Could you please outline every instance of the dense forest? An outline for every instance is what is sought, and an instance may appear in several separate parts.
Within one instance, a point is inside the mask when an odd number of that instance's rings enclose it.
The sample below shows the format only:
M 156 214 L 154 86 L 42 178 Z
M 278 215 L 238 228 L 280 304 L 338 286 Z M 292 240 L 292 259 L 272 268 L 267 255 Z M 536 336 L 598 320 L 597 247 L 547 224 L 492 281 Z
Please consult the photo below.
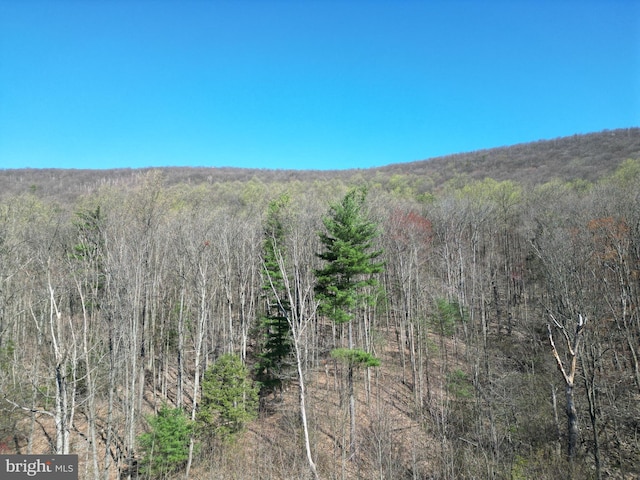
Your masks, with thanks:
M 358 171 L 313 172 L 175 168 L 120 171 L 0 170 L 0 453 L 73 453 L 79 455 L 80 479 L 142 478 L 243 479 L 637 479 L 640 474 L 640 129 L 625 129 Z

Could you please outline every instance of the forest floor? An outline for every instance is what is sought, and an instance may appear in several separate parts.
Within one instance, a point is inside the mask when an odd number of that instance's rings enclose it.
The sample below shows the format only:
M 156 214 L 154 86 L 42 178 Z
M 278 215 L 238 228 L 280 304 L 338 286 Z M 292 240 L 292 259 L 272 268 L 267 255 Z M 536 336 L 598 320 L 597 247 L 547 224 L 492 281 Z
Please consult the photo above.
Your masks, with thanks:
M 429 359 L 428 390 L 426 397 L 432 399 L 429 408 L 420 408 L 420 402 L 428 401 L 415 395 L 410 357 L 406 348 L 403 361 L 395 330 L 382 331 L 376 354 L 381 359 L 381 366 L 357 372 L 355 376 L 357 452 L 352 458 L 349 453 L 350 424 L 346 382 L 346 368 L 331 358 L 308 372 L 306 380 L 307 406 L 313 456 L 322 478 L 345 479 L 404 477 L 412 470 L 429 471 L 429 463 L 436 462 L 441 446 L 435 432 L 446 398 L 447 370 L 461 367 L 464 344 L 436 336 L 431 339 L 433 358 Z M 259 417 L 234 444 L 225 445 L 223 455 L 213 451 L 206 461 L 194 462 L 189 479 L 299 479 L 309 471 L 305 455 L 299 411 L 299 391 L 297 382 L 291 382 L 282 393 L 266 399 Z M 55 425 L 51 415 L 38 414 L 21 423 L 13 445 L 7 445 L 9 453 L 36 453 L 48 451 L 55 442 Z M 71 451 L 79 455 L 79 479 L 90 478 L 91 456 L 87 417 L 84 408 L 77 408 L 70 440 Z M 143 400 L 143 414 L 152 414 L 164 395 L 171 400 L 175 399 L 176 376 L 174 371 L 166 383 L 171 386 L 165 393 L 154 389 L 148 374 Z M 98 457 L 104 456 L 106 405 L 99 405 L 97 413 Z M 189 409 L 191 403 L 192 381 L 185 384 L 185 406 Z M 419 410 L 433 412 L 430 418 L 420 417 Z M 108 480 L 117 480 L 114 468 Z M 29 432 L 33 432 L 31 446 L 28 443 Z M 448 355 L 439 353 L 444 348 Z M 207 457 L 203 451 L 199 458 Z
M 447 369 L 461 368 L 465 347 L 459 342 L 434 336 L 430 339 L 434 350 L 429 369 L 429 392 L 424 392 L 432 401 L 428 408 L 420 408 L 425 400 L 415 395 L 409 355 L 407 351 L 403 370 L 396 331 L 381 331 L 383 340 L 376 353 L 381 360 L 381 366 L 358 372 L 355 388 L 356 402 L 357 454 L 352 458 L 349 453 L 350 426 L 345 367 L 331 359 L 308 374 L 306 381 L 307 405 L 314 459 L 323 478 L 341 479 L 404 478 L 413 470 L 424 472 L 430 470 L 429 465 L 439 461 L 437 457 L 441 447 L 435 433 L 437 426 L 431 425 L 441 416 L 447 394 Z M 248 462 L 255 462 L 256 476 L 246 478 L 300 478 L 300 472 L 307 470 L 303 454 L 304 448 L 299 417 L 299 393 L 297 383 L 292 383 L 280 397 L 269 402 L 269 411 L 251 424 L 241 447 L 245 452 L 252 452 Z M 279 455 L 280 468 L 273 465 L 272 455 Z M 430 418 L 421 417 L 418 411 L 433 411 Z M 446 356 L 435 353 L 442 348 L 449 352 Z M 275 470 L 271 473 L 265 470 L 267 465 Z M 450 364 L 445 368 L 443 357 Z M 296 473 L 286 476 L 287 471 Z

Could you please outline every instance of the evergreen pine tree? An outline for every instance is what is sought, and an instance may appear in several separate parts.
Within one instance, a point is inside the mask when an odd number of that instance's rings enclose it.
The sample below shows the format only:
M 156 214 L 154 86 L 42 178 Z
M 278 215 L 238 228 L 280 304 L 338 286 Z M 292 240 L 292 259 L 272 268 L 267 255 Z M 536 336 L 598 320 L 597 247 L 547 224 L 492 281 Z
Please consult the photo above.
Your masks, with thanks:
M 317 297 L 320 301 L 320 312 L 326 315 L 338 324 L 348 324 L 348 348 L 337 348 L 332 351 L 332 357 L 343 361 L 347 366 L 347 380 L 350 414 L 350 453 L 352 459 L 357 451 L 356 435 L 354 382 L 353 377 L 355 369 L 378 366 L 381 362 L 370 353 L 354 347 L 352 328 L 352 320 L 359 309 L 372 300 L 365 288 L 378 285 L 374 275 L 383 271 L 383 263 L 376 260 L 383 251 L 374 249 L 374 241 L 378 234 L 377 224 L 368 219 L 364 212 L 364 205 L 367 191 L 361 188 L 350 190 L 340 203 L 331 206 L 329 215 L 322 219 L 327 233 L 321 233 L 320 238 L 325 250 L 318 255 L 325 263 L 324 267 L 316 271 L 316 289 Z
M 140 468 L 141 472 L 151 478 L 163 478 L 182 469 L 186 464 L 188 458 L 190 438 L 193 431 L 193 425 L 185 413 L 179 408 L 172 409 L 164 405 L 159 411 L 157 415 L 148 417 L 150 431 L 139 436 L 138 441 L 144 453 Z
M 258 399 L 258 389 L 249 377 L 247 369 L 238 355 L 230 354 L 224 354 L 205 371 L 203 380 L 200 407 L 197 418 L 202 432 L 216 436 L 221 439 L 229 438 L 242 431 L 247 423 L 257 417 Z
M 258 361 L 255 367 L 256 376 L 265 391 L 280 387 L 289 375 L 288 370 L 292 369 L 290 360 L 291 352 L 291 334 L 287 316 L 290 308 L 285 291 L 283 273 L 280 264 L 281 257 L 286 254 L 286 228 L 282 213 L 289 203 L 288 195 L 283 195 L 269 204 L 264 232 L 263 251 L 263 288 L 266 306 L 264 314 L 260 317 L 259 332 L 260 330 Z
M 384 263 L 375 261 L 381 254 L 383 250 L 373 250 L 374 240 L 379 234 L 377 224 L 367 218 L 363 212 L 367 190 L 360 188 L 350 190 L 340 203 L 332 205 L 328 216 L 322 220 L 327 232 L 320 233 L 320 238 L 325 250 L 318 256 L 326 262 L 324 267 L 316 271 L 317 286 L 316 291 L 320 304 L 320 311 L 339 324 L 351 321 L 358 307 L 362 302 L 370 300 L 370 296 L 364 293 L 363 287 L 376 285 L 377 281 L 373 274 L 382 272 Z

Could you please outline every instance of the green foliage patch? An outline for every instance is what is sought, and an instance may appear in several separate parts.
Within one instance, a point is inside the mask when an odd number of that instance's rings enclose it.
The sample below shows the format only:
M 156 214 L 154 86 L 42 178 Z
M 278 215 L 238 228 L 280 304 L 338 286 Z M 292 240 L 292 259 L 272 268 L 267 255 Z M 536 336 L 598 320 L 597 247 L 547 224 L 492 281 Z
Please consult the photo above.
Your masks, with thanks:
M 188 459 L 190 441 L 195 427 L 182 409 L 163 406 L 156 415 L 147 417 L 150 431 L 139 436 L 138 441 L 143 452 L 143 456 L 140 468 L 141 472 L 149 478 L 163 478 L 184 468 Z
M 431 318 L 431 323 L 439 334 L 445 336 L 449 336 L 453 335 L 457 324 L 465 322 L 467 319 L 467 315 L 465 311 L 457 301 L 455 300 L 450 301 L 445 298 L 437 298 L 435 304 L 435 311 Z
M 456 369 L 447 374 L 447 386 L 450 393 L 457 399 L 462 400 L 473 398 L 473 386 L 466 373 L 460 369 Z
M 316 291 L 320 304 L 320 311 L 337 323 L 346 323 L 352 320 L 355 308 L 362 303 L 370 302 L 372 298 L 363 291 L 364 287 L 378 285 L 373 275 L 382 271 L 384 263 L 375 260 L 382 254 L 382 250 L 374 250 L 374 240 L 379 234 L 377 225 L 366 217 L 364 210 L 366 189 L 351 189 L 340 203 L 331 205 L 330 214 L 322 219 L 327 233 L 320 233 L 320 239 L 324 249 L 318 256 L 326 263 L 323 268 L 316 270 Z
M 287 228 L 284 216 L 290 201 L 288 195 L 284 194 L 269 204 L 263 235 L 263 288 L 266 306 L 265 311 L 259 318 L 258 331 L 258 360 L 254 368 L 255 375 L 263 388 L 263 392 L 267 392 L 282 385 L 291 369 L 290 359 L 292 350 L 291 339 L 291 332 L 288 318 L 291 309 L 285 283 L 286 241 Z
M 205 371 L 202 386 L 202 393 L 201 404 L 197 419 L 201 433 L 206 436 L 210 435 L 223 439 L 230 439 L 245 428 L 246 424 L 257 417 L 258 401 L 258 386 L 250 379 L 248 370 L 238 355 L 224 354 Z
M 337 348 L 331 351 L 331 357 L 340 360 L 354 367 L 376 367 L 380 366 L 380 360 L 370 353 L 360 349 Z

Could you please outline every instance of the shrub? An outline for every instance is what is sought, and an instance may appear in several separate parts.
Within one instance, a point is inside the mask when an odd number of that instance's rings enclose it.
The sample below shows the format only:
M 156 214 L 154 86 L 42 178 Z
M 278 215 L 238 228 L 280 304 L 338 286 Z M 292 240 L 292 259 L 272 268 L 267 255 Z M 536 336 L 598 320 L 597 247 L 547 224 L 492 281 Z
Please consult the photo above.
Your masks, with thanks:
M 190 439 L 193 432 L 193 425 L 182 409 L 163 406 L 157 415 L 147 417 L 150 427 L 150 431 L 139 436 L 139 443 L 144 453 L 140 468 L 141 472 L 151 478 L 162 478 L 183 468 L 188 460 Z
M 224 354 L 205 371 L 202 387 L 202 394 L 200 410 L 198 416 L 200 427 L 205 434 L 210 433 L 222 439 L 231 437 L 235 434 L 243 430 L 246 424 L 257 417 L 258 399 L 258 388 L 250 378 L 247 369 L 238 356 L 231 354 Z

